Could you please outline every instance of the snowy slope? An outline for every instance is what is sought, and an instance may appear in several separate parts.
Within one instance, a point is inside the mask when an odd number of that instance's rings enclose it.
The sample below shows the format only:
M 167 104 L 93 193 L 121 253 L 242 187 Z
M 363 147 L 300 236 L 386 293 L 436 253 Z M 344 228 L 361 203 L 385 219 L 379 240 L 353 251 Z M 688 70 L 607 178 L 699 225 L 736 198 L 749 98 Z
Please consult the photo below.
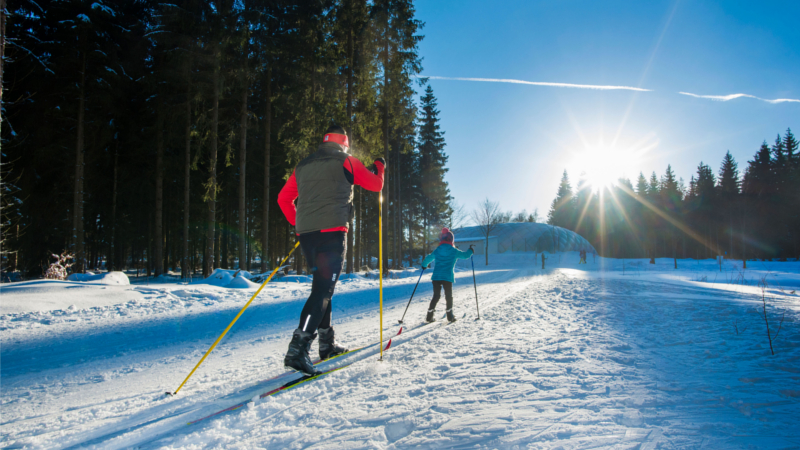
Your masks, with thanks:
M 547 271 L 528 254 L 492 255 L 490 266 L 476 265 L 482 320 L 476 321 L 471 269 L 458 271 L 454 295 L 459 323 L 430 325 L 405 332 L 379 362 L 372 350 L 353 355 L 350 366 L 317 381 L 190 426 L 184 424 L 261 392 L 267 385 L 258 381 L 283 373 L 280 362 L 310 284 L 278 282 L 268 286 L 176 398 L 165 398 L 162 392 L 174 390 L 255 289 L 161 283 L 145 286 L 4 285 L 1 291 L 0 341 L 2 426 L 0 446 L 19 448 L 351 448 L 528 448 L 685 448 L 800 447 L 797 429 L 800 424 L 800 263 L 751 263 L 745 272 L 734 262 L 726 262 L 721 273 L 713 261 L 679 261 L 679 270 L 672 269 L 672 260 L 659 260 L 655 267 L 642 260 L 597 260 L 578 267 L 576 254 L 550 255 Z M 377 281 L 354 277 L 341 281 L 334 299 L 334 321 L 340 341 L 358 346 L 378 341 Z M 409 271 L 407 277 L 385 281 L 384 337 L 393 334 L 417 277 Z M 419 326 L 432 291 L 426 274 L 405 320 L 413 327 Z M 784 321 L 771 356 L 761 311 L 760 279 L 768 280 L 766 293 L 773 335 L 784 311 Z

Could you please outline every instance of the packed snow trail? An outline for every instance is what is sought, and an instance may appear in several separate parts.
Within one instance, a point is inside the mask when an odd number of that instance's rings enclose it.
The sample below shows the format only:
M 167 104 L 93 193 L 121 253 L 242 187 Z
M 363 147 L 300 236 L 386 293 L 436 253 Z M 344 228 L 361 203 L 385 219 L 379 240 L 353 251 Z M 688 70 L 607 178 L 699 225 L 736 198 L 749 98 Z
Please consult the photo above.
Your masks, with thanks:
M 383 364 L 366 359 L 312 383 L 194 426 L 171 428 L 151 442 L 135 433 L 96 443 L 98 448 L 122 448 L 144 441 L 143 448 L 457 448 L 477 446 L 491 448 L 688 448 L 796 447 L 800 412 L 800 297 L 796 293 L 800 269 L 797 263 L 774 265 L 765 271 L 776 277 L 768 301 L 771 321 L 787 313 L 772 357 L 769 351 L 757 288 L 751 284 L 757 270 L 749 270 L 750 285 L 712 282 L 715 266 L 676 271 L 646 266 L 624 275 L 608 260 L 609 271 L 595 271 L 600 264 L 541 271 L 524 258 L 498 255 L 492 267 L 476 266 L 482 319 L 475 322 L 471 271 L 459 272 L 454 297 L 459 317 L 466 312 L 467 318 L 412 339 L 386 353 Z M 89 440 L 103 426 L 123 427 L 164 408 L 199 407 L 283 371 L 278 366 L 303 299 L 303 288 L 276 294 L 267 304 L 289 304 L 293 314 L 257 319 L 247 332 L 225 341 L 186 394 L 170 403 L 157 400 L 184 367 L 191 367 L 210 343 L 186 341 L 179 336 L 159 347 L 155 343 L 129 354 L 30 371 L 2 377 L 2 446 L 59 448 Z M 374 281 L 346 283 L 335 299 L 335 325 L 346 343 L 370 342 L 377 335 Z M 400 292 L 388 302 L 384 333 L 390 333 L 405 306 L 417 276 L 388 282 Z M 37 337 L 45 326 L 15 325 L 4 328 L 2 358 L 6 362 L 6 342 Z M 421 321 L 430 298 L 430 281 L 425 276 L 405 321 Z M 52 323 L 65 334 L 97 331 L 97 323 Z M 227 315 L 237 303 L 221 301 Z M 215 338 L 216 328 L 197 340 Z M 194 314 L 209 314 L 207 306 Z M 141 326 L 150 320 L 143 314 Z
M 581 448 L 604 447 L 641 448 L 676 448 L 789 447 L 798 445 L 798 347 L 800 339 L 796 325 L 784 336 L 776 357 L 770 356 L 760 332 L 735 335 L 733 318 L 743 327 L 759 327 L 762 319 L 755 314 L 758 299 L 744 293 L 721 299 L 707 290 L 636 281 L 593 279 L 556 272 L 530 284 L 530 288 L 485 311 L 483 321 L 462 321 L 430 334 L 391 353 L 389 364 L 354 367 L 329 377 L 324 383 L 255 405 L 237 417 L 229 415 L 204 431 L 160 441 L 158 447 L 187 448 L 195 445 L 234 448 L 266 447 L 271 448 L 372 448 L 393 447 L 460 448 L 476 446 L 488 448 Z
M 208 286 L 163 285 L 127 287 L 121 296 L 128 300 L 134 291 L 147 294 L 118 305 L 104 305 L 82 309 L 66 308 L 76 302 L 76 290 L 109 289 L 105 286 L 77 286 L 65 282 L 61 292 L 47 284 L 47 295 L 65 296 L 64 309 L 2 315 L 2 349 L 3 439 L 18 428 L 34 442 L 52 444 L 65 435 L 94 429 L 109 423 L 126 423 L 128 418 L 165 408 L 161 402 L 154 409 L 152 400 L 160 400 L 165 390 L 171 390 L 190 369 L 251 294 Z M 177 401 L 182 408 L 223 396 L 283 371 L 281 361 L 298 313 L 309 290 L 309 284 L 277 283 L 264 290 L 262 303 L 253 305 L 198 372 Z M 378 336 L 375 280 L 352 280 L 340 282 L 334 305 L 334 323 L 343 342 L 371 342 Z M 406 278 L 385 281 L 385 306 L 387 332 L 396 322 L 397 308 L 404 307 L 415 280 Z M 23 286 L 3 285 L 3 302 L 24 303 L 41 294 L 28 284 Z M 479 278 L 487 287 L 513 279 L 516 271 L 504 269 L 487 271 Z M 459 281 L 454 294 L 470 293 L 471 285 Z M 430 298 L 430 282 L 427 278 L 417 293 Z M 408 314 L 424 315 L 422 303 L 428 302 L 422 299 L 419 305 L 413 305 Z M 110 289 L 115 294 L 122 291 Z

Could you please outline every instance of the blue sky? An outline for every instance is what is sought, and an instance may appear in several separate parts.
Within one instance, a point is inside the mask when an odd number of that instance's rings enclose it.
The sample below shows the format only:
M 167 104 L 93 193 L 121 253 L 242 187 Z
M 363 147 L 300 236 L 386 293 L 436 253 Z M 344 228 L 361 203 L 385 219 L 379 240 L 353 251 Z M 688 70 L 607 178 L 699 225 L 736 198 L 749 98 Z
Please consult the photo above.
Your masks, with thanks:
M 687 182 L 701 160 L 717 170 L 726 151 L 730 149 L 742 171 L 765 138 L 771 143 L 789 127 L 800 137 L 800 102 L 770 103 L 750 97 L 725 101 L 691 97 L 678 92 L 721 96 L 742 93 L 765 99 L 800 99 L 800 1 L 634 1 L 508 0 L 417 0 L 417 17 L 425 23 L 420 47 L 425 76 L 500 79 L 640 88 L 650 91 L 584 89 L 491 82 L 430 79 L 438 100 L 449 159 L 448 181 L 454 198 L 471 209 L 484 197 L 500 202 L 504 210 L 538 209 L 545 216 L 565 168 L 574 186 L 581 170 L 597 181 L 626 175 L 634 181 L 639 172 L 663 174 L 668 164 Z

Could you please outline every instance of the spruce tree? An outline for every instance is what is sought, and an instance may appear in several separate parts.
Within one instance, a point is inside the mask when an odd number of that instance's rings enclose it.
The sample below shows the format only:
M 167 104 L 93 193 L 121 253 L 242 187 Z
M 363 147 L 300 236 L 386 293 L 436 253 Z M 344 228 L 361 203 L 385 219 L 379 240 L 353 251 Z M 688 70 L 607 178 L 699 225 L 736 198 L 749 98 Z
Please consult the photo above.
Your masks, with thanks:
M 575 202 L 567 171 L 564 170 L 558 189 L 556 196 L 551 205 L 550 211 L 548 213 L 548 217 L 547 224 L 558 226 L 565 228 L 571 228 L 575 208 L 574 204 Z
M 800 163 L 800 155 L 798 147 L 798 142 L 792 133 L 790 128 L 787 128 L 785 135 L 783 139 L 783 146 L 786 153 L 788 164 L 793 168 L 797 168 Z
M 721 164 L 719 173 L 718 184 L 720 192 L 726 195 L 734 195 L 739 193 L 740 186 L 738 165 L 729 150 L 725 156 Z
M 647 194 L 652 200 L 658 197 L 660 189 L 660 183 L 656 174 L 654 170 L 651 175 L 647 189 Z
M 424 95 L 421 99 L 421 112 L 419 122 L 419 136 L 418 141 L 422 195 L 423 231 L 427 234 L 428 228 L 436 224 L 441 224 L 447 211 L 450 199 L 448 186 L 444 178 L 447 171 L 446 165 L 448 157 L 444 152 L 445 143 L 444 134 L 440 129 L 439 120 L 439 112 L 432 87 L 428 85 Z
M 718 216 L 723 216 L 724 222 L 723 227 L 728 237 L 728 254 L 732 259 L 734 251 L 733 244 L 734 226 L 735 204 L 740 191 L 740 186 L 738 165 L 729 150 L 723 160 L 720 167 L 718 182 L 719 198 L 719 207 Z
M 636 190 L 636 194 L 641 197 L 646 197 L 648 190 L 648 186 L 647 181 L 642 172 L 641 171 L 637 179 Z

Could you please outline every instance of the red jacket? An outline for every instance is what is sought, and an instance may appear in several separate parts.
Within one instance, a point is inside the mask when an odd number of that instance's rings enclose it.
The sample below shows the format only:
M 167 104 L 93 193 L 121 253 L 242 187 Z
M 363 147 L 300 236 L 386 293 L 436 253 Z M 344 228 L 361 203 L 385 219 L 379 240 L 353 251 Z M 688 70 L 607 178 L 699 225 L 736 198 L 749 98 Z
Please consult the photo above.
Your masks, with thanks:
M 384 179 L 384 167 L 382 163 L 377 161 L 375 163 L 377 174 L 374 173 L 367 169 L 359 160 L 352 156 L 348 156 L 343 165 L 343 169 L 347 178 L 355 185 L 360 186 L 370 191 L 377 192 L 382 190 Z M 278 204 L 290 224 L 295 227 L 296 221 L 296 206 L 295 201 L 298 196 L 298 188 L 294 171 L 278 195 Z M 348 231 L 347 226 L 321 230 L 323 232 Z

